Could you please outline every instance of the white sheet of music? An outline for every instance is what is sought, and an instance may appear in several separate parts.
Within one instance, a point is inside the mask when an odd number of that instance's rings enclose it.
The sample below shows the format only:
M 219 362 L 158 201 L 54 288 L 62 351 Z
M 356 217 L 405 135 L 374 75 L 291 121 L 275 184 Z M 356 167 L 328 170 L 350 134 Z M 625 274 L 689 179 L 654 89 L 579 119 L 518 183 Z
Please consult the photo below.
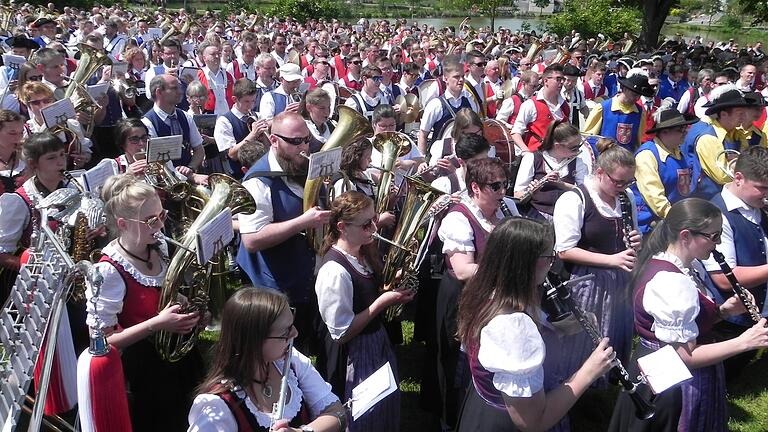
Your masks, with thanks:
M 76 114 L 74 106 L 70 98 L 57 101 L 43 109 L 42 108 L 42 113 L 46 126 L 49 128 L 59 124 L 65 124 L 67 120 L 75 118 Z
M 147 144 L 146 155 L 147 162 L 165 161 L 179 159 L 182 154 L 183 135 L 173 135 L 171 136 L 154 138 L 150 138 Z
M 112 68 L 111 70 L 112 74 L 112 78 L 123 77 L 128 71 L 128 63 L 126 62 L 115 62 L 112 64 Z
M 108 178 L 118 173 L 118 169 L 117 162 L 113 159 L 103 159 L 101 162 L 84 173 L 85 186 L 86 190 L 99 194 L 101 189 Z
M 308 179 L 314 179 L 322 177 L 328 177 L 339 171 L 341 162 L 342 151 L 342 147 L 338 147 L 333 149 L 314 153 L 310 155 L 310 158 L 308 174 Z
M 3 60 L 3 64 L 7 66 L 12 69 L 17 69 L 28 60 L 25 57 L 8 53 L 2 55 Z
M 98 83 L 100 84 L 90 85 L 86 86 L 86 89 L 89 95 L 95 100 L 102 96 L 106 94 L 111 84 L 110 82 Z
M 234 236 L 232 221 L 232 214 L 230 208 L 226 208 L 197 231 L 197 255 L 198 263 L 203 266 L 228 244 L 233 240 Z
M 397 386 L 390 363 L 388 362 L 353 389 L 352 394 L 351 412 L 354 420 L 356 420 L 368 411 L 377 403 L 396 390 Z
M 163 33 L 162 29 L 158 28 L 149 28 L 147 32 L 149 38 L 154 40 L 158 40 L 161 39 L 164 33 Z
M 690 371 L 672 346 L 667 345 L 652 353 L 638 359 L 638 365 L 646 379 L 654 394 L 658 394 L 687 380 L 692 378 Z

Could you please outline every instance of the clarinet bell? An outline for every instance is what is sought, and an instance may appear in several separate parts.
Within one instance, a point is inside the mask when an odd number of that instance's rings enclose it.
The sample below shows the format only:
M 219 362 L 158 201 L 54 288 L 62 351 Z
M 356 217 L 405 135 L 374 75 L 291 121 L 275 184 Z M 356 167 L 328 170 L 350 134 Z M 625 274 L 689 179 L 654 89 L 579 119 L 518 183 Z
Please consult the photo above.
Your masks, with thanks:
M 645 420 L 651 419 L 655 414 L 655 407 L 653 403 L 654 396 L 652 394 L 648 400 L 639 394 L 635 391 L 631 391 L 629 395 L 635 407 L 635 414 L 638 419 Z

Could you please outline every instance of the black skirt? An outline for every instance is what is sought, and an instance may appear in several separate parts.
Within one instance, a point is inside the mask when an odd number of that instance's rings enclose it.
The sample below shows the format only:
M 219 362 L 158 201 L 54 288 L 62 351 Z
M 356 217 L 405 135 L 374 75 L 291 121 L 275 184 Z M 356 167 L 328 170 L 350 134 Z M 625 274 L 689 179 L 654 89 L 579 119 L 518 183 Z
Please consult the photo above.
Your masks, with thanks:
M 461 412 L 457 428 L 457 432 L 473 432 L 482 431 L 505 432 L 512 432 L 518 430 L 512 421 L 508 411 L 490 405 L 480 397 L 476 390 L 474 384 L 468 386 L 466 397 Z

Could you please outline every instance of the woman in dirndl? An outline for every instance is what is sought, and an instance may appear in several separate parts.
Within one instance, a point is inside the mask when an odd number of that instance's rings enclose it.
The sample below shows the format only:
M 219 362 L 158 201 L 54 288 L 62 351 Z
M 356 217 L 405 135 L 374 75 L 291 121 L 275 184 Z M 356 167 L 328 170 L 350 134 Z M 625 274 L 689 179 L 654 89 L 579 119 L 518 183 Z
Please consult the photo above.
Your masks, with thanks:
M 577 305 L 585 311 L 596 315 L 598 327 L 604 336 L 609 337 L 619 359 L 623 362 L 629 361 L 632 345 L 631 292 L 628 285 L 629 272 L 633 269 L 641 239 L 637 227 L 633 193 L 626 188 L 634 182 L 635 162 L 633 154 L 609 140 L 608 145 L 600 149 L 600 155 L 597 161 L 595 173 L 576 189 L 564 193 L 555 204 L 553 219 L 556 237 L 555 250 L 573 278 L 593 274 L 594 278 L 571 286 L 572 294 Z M 561 348 L 564 356 L 558 363 L 555 374 L 561 380 L 567 379 L 582 364 L 591 351 L 591 340 L 585 332 L 563 338 Z
M 412 300 L 414 293 L 410 290 L 399 290 L 382 287 L 381 272 L 383 267 L 374 242 L 378 217 L 375 213 L 373 200 L 358 191 L 349 191 L 336 198 L 331 205 L 331 216 L 323 250 L 324 262 L 318 272 L 315 286 L 321 318 L 325 324 L 321 330 L 324 334 L 325 348 L 318 361 L 318 370 L 332 386 L 334 393 L 343 401 L 350 400 L 354 388 L 387 363 L 391 366 L 396 381 L 398 382 L 397 361 L 383 324 L 382 313 L 390 306 L 407 303 Z M 398 430 L 400 426 L 400 391 L 396 390 L 360 417 L 350 422 L 349 432 L 363 431 L 368 432 Z
M 727 430 L 728 418 L 723 360 L 744 352 L 768 346 L 768 333 L 765 317 L 738 337 L 715 344 L 710 333 L 714 324 L 726 318 L 745 313 L 745 307 L 734 294 L 719 307 L 710 295 L 716 289 L 700 261 L 707 259 L 720 241 L 722 230 L 722 214 L 716 206 L 702 199 L 690 198 L 673 204 L 667 215 L 647 237 L 633 272 L 632 283 L 634 290 L 634 324 L 641 340 L 627 366 L 630 376 L 639 376 L 637 359 L 668 345 L 672 346 L 691 372 L 693 378 L 656 396 L 654 418 L 642 420 L 635 417 L 633 404 L 626 393 L 620 393 L 610 424 L 610 431 L 685 432 L 723 432 Z M 647 385 L 641 385 L 637 391 L 648 400 L 651 392 Z

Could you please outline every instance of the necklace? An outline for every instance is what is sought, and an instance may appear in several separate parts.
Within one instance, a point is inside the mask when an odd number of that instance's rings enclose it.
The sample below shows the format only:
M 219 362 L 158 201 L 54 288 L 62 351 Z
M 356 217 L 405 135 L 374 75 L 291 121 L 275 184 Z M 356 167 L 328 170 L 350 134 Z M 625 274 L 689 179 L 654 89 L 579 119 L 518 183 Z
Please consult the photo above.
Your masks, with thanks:
M 12 170 L 15 163 L 16 152 L 14 151 L 9 158 L 8 161 L 4 160 L 5 159 L 0 158 L 0 163 L 2 163 L 7 169 Z
M 271 385 L 268 381 L 269 377 L 269 370 L 266 379 L 262 381 L 253 378 L 253 382 L 258 384 L 262 387 L 261 392 L 264 397 L 268 399 L 270 399 L 273 395 L 273 389 Z
M 142 262 L 145 263 L 148 269 L 151 270 L 153 269 L 153 265 L 151 261 L 150 262 L 151 256 L 151 246 L 147 244 L 147 257 L 148 258 L 144 259 L 132 253 L 124 247 L 118 238 L 117 242 L 123 251 L 133 258 Z

